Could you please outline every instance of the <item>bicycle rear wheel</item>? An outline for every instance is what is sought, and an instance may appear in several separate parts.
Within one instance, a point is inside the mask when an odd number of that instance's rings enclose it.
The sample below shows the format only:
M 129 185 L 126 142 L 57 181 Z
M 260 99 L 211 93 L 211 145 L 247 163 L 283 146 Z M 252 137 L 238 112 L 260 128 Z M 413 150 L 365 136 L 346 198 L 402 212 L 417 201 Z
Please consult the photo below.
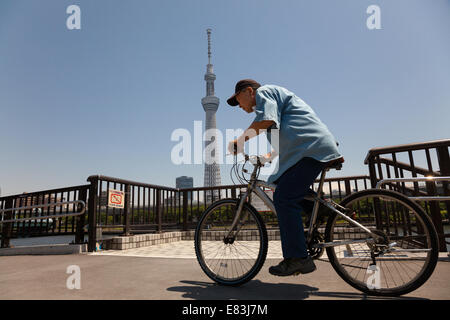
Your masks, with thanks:
M 229 237 L 228 234 L 238 206 L 238 200 L 232 199 L 225 199 L 213 203 L 205 212 L 202 216 L 197 226 L 195 233 L 195 248 L 197 259 L 201 267 L 208 277 L 220 284 L 234 286 L 240 285 L 249 281 L 259 272 L 264 263 L 267 254 L 268 244 L 267 232 L 263 221 L 256 209 L 247 203 L 244 204 L 242 211 L 241 219 L 238 223 L 239 232 Z
M 372 236 L 360 228 L 355 226 L 336 213 L 330 217 L 326 227 L 325 242 L 340 241 L 344 243 L 339 246 L 327 247 L 327 254 L 334 269 L 347 283 L 359 290 L 371 295 L 390 296 L 399 296 L 410 292 L 421 286 L 431 275 L 436 265 L 438 257 L 438 240 L 436 231 L 430 219 L 420 206 L 400 193 L 388 190 L 372 189 L 352 194 L 341 202 L 341 206 L 348 208 L 350 217 L 382 237 L 376 242 Z

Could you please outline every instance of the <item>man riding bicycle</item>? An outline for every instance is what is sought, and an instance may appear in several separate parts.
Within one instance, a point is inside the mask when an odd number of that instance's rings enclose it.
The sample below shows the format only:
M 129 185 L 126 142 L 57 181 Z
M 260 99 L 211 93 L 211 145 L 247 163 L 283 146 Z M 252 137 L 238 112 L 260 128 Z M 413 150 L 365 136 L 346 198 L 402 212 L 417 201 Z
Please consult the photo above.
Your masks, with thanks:
M 303 210 L 301 203 L 316 178 L 325 167 L 328 162 L 342 157 L 338 151 L 336 140 L 325 125 L 308 105 L 293 93 L 282 87 L 274 85 L 261 85 L 253 79 L 245 79 L 238 82 L 235 87 L 235 93 L 227 101 L 230 106 L 238 106 L 248 113 L 255 112 L 256 116 L 253 122 L 245 132 L 237 139 L 230 142 L 228 149 L 230 153 L 235 154 L 243 151 L 245 141 L 269 129 L 279 128 L 279 155 L 278 170 L 269 177 L 267 182 L 277 184 L 273 199 L 277 214 L 284 259 L 277 265 L 269 268 L 270 273 L 277 276 L 287 276 L 300 273 L 304 274 L 315 271 L 316 267 L 312 259 L 308 254 L 301 215 L 298 213 Z

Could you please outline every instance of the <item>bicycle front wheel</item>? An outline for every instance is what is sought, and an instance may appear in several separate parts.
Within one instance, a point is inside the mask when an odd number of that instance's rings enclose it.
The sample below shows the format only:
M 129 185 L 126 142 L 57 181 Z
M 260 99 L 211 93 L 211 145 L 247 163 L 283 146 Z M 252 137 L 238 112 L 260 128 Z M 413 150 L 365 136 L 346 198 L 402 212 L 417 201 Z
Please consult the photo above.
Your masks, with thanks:
M 431 275 L 436 265 L 438 258 L 438 241 L 437 234 L 431 220 L 419 205 L 400 193 L 388 190 L 372 189 L 352 194 L 341 202 L 342 206 L 348 209 L 347 215 L 380 237 L 374 237 L 336 213 L 330 217 L 326 227 L 325 242 L 331 242 L 342 243 L 342 245 L 327 247 L 327 254 L 331 264 L 340 276 L 349 284 L 355 288 L 371 295 L 392 296 L 399 296 L 410 292 L 421 286 Z
M 241 219 L 231 234 L 229 233 L 239 202 L 234 199 L 224 199 L 214 203 L 204 212 L 197 226 L 195 233 L 195 248 L 197 259 L 201 267 L 208 277 L 220 284 L 234 286 L 240 285 L 249 281 L 258 273 L 264 263 L 267 254 L 268 244 L 267 232 L 263 220 L 255 208 L 247 203 L 245 203 L 242 210 Z

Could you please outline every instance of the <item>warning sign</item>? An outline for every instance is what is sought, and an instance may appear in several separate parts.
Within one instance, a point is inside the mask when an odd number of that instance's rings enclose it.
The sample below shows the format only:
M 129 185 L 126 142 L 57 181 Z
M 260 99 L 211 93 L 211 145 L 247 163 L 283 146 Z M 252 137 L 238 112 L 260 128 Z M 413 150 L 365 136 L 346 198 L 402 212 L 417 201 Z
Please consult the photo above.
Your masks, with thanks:
M 108 206 L 110 207 L 123 209 L 124 207 L 124 192 L 122 191 L 110 189 L 109 191 L 108 198 Z

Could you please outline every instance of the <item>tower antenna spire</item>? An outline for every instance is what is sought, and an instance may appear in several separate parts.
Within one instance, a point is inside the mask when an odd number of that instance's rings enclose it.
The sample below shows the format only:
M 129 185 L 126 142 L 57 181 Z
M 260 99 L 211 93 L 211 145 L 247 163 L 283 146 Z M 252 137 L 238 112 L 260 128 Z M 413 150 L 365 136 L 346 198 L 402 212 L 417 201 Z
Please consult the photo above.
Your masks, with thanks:
M 211 29 L 209 28 L 207 29 L 208 41 L 208 64 L 211 64 Z

